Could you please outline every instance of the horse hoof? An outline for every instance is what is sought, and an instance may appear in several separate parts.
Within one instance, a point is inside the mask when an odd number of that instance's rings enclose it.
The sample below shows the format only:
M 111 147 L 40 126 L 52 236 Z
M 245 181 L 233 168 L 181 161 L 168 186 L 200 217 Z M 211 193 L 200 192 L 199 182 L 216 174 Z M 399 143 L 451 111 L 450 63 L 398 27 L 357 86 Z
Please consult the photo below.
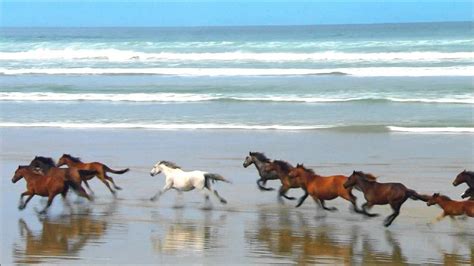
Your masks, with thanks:
M 21 205 L 17 207 L 19 208 L 17 209 L 21 210 L 25 209 L 25 206 L 23 205 Z
M 150 201 L 154 202 L 155 200 L 156 202 L 156 197 L 152 197 L 151 199 L 150 197 Z
M 117 186 L 113 187 L 117 190 L 122 190 L 122 188 Z
M 223 204 L 227 204 L 227 201 L 225 200 L 221 200 L 219 201 Z

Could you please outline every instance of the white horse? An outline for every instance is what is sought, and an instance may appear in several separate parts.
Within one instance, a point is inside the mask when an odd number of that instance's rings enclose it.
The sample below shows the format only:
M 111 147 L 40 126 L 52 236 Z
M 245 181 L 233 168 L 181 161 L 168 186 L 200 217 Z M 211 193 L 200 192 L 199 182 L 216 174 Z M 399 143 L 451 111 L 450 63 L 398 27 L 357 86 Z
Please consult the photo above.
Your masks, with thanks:
M 160 161 L 155 164 L 150 173 L 151 176 L 154 176 L 162 172 L 163 172 L 166 178 L 165 185 L 162 190 L 158 191 L 150 200 L 154 201 L 158 199 L 162 194 L 170 189 L 175 189 L 180 192 L 185 191 L 190 191 L 196 188 L 202 191 L 206 189 L 214 194 L 222 204 L 226 204 L 228 202 L 219 195 L 217 191 L 211 188 L 211 182 L 220 181 L 231 183 L 222 176 L 218 174 L 201 171 L 192 171 L 186 172 L 174 163 L 167 161 Z M 206 194 L 205 194 L 206 202 L 210 197 Z

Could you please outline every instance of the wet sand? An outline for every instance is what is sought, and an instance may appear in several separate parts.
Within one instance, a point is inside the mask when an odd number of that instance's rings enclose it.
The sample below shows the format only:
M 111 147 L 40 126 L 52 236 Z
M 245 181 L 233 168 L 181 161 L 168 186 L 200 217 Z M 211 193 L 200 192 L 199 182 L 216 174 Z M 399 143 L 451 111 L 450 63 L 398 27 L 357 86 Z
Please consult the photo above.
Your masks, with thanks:
M 303 162 L 320 174 L 349 174 L 354 170 L 363 170 L 380 176 L 380 182 L 401 182 L 421 193 L 441 192 L 457 199 L 464 190 L 465 186 L 453 187 L 451 183 L 455 175 L 465 168 L 474 169 L 474 140 L 472 135 L 426 135 L 383 133 L 362 134 L 326 131 L 308 132 L 246 131 L 180 131 L 112 130 L 4 129 L 0 130 L 2 144 L 0 157 L 2 174 L 0 202 L 1 220 L 1 263 L 78 263 L 82 264 L 129 263 L 259 264 L 264 263 L 317 263 L 344 264 L 417 263 L 474 264 L 474 222 L 470 219 L 454 221 L 447 219 L 430 227 L 425 225 L 441 212 L 438 207 L 428 207 L 422 202 L 408 200 L 392 226 L 387 229 L 382 226 L 383 218 L 391 212 L 388 206 L 374 207 L 372 211 L 383 215 L 369 220 L 349 211 L 349 204 L 339 199 L 327 202 L 327 206 L 337 206 L 339 211 L 332 213 L 325 213 L 317 209 L 315 204 L 309 197 L 301 208 L 295 209 L 289 200 L 282 206 L 276 201 L 276 191 L 260 192 L 256 186 L 257 173 L 254 167 L 243 169 L 242 163 L 248 151 L 265 151 L 270 158 L 287 160 L 292 163 Z M 95 180 L 90 183 L 97 199 L 91 204 L 71 193 L 68 197 L 73 209 L 67 209 L 59 196 L 46 216 L 40 216 L 34 211 L 43 207 L 46 201 L 35 197 L 23 212 L 17 209 L 19 194 L 25 190 L 24 180 L 12 185 L 11 178 L 18 164 L 26 164 L 36 155 L 52 156 L 56 159 L 63 153 L 80 156 L 86 161 L 100 161 L 115 169 L 130 167 L 132 171 L 123 175 L 114 175 L 117 184 L 123 187 L 115 200 L 103 184 Z M 230 204 L 222 205 L 214 200 L 211 209 L 205 208 L 203 196 L 196 191 L 185 193 L 181 199 L 174 190 L 163 195 L 158 202 L 149 202 L 149 198 L 164 185 L 164 176 L 150 177 L 149 171 L 155 162 L 164 159 L 174 161 L 185 169 L 198 169 L 220 173 L 232 180 L 233 184 L 220 183 L 214 186 Z M 289 194 L 297 197 L 303 194 L 300 190 L 291 190 Z M 267 185 L 278 189 L 280 182 L 270 181 Z M 362 194 L 355 191 L 359 205 L 363 202 Z

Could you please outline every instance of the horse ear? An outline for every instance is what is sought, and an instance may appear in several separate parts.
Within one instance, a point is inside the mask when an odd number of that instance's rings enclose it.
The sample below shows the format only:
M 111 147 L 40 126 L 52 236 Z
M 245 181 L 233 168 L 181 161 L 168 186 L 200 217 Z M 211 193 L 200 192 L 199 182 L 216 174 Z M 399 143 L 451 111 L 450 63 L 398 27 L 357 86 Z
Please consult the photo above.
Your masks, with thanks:
M 464 172 L 465 174 L 466 170 L 465 168 L 463 172 Z
M 356 172 L 357 171 L 353 170 L 353 174 L 356 174 Z

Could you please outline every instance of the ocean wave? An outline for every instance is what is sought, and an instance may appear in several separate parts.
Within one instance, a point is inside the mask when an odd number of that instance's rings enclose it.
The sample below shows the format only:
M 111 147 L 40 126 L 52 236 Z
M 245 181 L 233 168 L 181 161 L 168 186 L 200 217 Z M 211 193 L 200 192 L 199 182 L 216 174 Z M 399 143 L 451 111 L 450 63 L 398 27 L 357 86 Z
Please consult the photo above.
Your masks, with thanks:
M 37 122 L 29 123 L 7 122 L 0 122 L 0 127 L 35 127 L 58 128 L 87 129 L 143 129 L 166 130 L 187 130 L 208 129 L 251 130 L 283 130 L 288 131 L 311 130 L 329 128 L 332 126 L 316 125 L 280 125 L 276 124 L 268 125 L 231 124 L 196 123 L 183 124 L 173 123 L 156 123 L 152 124 L 136 123 L 86 123 L 78 122 L 80 123 L 66 122 Z
M 397 132 L 418 133 L 474 133 L 474 128 L 472 127 L 407 127 L 391 126 L 387 126 L 387 128 L 391 131 Z
M 347 62 L 396 62 L 400 61 L 405 62 L 418 62 L 422 61 L 426 62 L 443 61 L 474 61 L 474 52 L 436 52 L 432 51 L 402 52 L 379 52 L 355 53 L 332 51 L 304 53 L 286 52 L 243 52 L 239 51 L 229 52 L 189 52 L 185 53 L 169 52 L 163 52 L 155 53 L 130 50 L 108 49 L 77 49 L 67 48 L 65 49 L 35 49 L 27 51 L 17 52 L 0 52 L 0 60 L 83 60 L 106 61 L 118 62 L 131 61 L 211 61 L 220 61 L 283 62 L 305 62 L 309 61 L 322 62 L 328 61 Z
M 474 66 L 457 66 L 455 67 L 376 67 L 354 68 L 316 69 L 280 68 L 22 68 L 16 69 L 0 68 L 0 74 L 7 75 L 41 74 L 54 75 L 163 75 L 186 76 L 287 76 L 310 75 L 348 75 L 366 77 L 393 77 L 402 76 L 407 77 L 430 76 L 471 76 L 474 71 Z
M 160 93 L 67 93 L 45 92 L 0 92 L 0 101 L 23 101 L 27 102 L 32 101 L 49 101 L 53 102 L 72 101 L 126 102 L 193 102 L 216 101 L 233 101 L 256 102 L 319 103 L 344 102 L 379 102 L 383 101 L 394 102 L 421 103 L 425 103 L 470 104 L 474 104 L 474 96 L 468 95 L 454 97 L 432 98 L 408 98 L 380 96 L 368 96 L 350 97 L 346 95 L 336 95 L 324 97 L 309 95 L 264 95 L 256 96 L 243 94 L 239 95 L 184 93 L 168 93 L 164 92 Z
M 96 123 L 72 122 L 0 122 L 0 127 L 7 128 L 53 128 L 76 129 L 135 129 L 158 130 L 266 130 L 289 131 L 303 131 L 326 130 L 333 130 L 341 132 L 365 132 L 369 133 L 378 132 L 401 132 L 417 134 L 434 133 L 432 134 L 443 133 L 454 133 L 452 134 L 474 133 L 474 127 L 406 127 L 394 126 L 372 125 L 354 125 L 350 126 L 344 125 L 291 125 L 271 124 L 263 125 L 219 123 L 221 124 L 211 123 L 120 123 Z

